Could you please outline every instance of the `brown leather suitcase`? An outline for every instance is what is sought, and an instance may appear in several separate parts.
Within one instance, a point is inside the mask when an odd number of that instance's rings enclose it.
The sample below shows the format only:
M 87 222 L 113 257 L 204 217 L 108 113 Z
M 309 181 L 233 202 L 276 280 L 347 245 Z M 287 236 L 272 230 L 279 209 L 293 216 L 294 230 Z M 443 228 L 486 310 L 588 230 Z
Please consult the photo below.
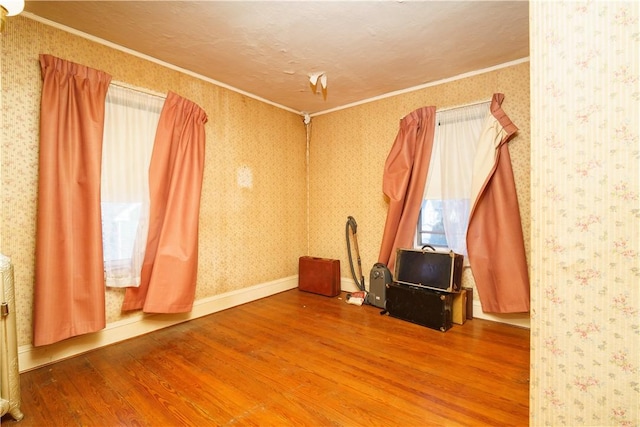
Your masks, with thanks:
M 341 290 L 340 269 L 340 264 L 339 260 L 314 257 L 307 256 L 299 257 L 299 275 L 298 286 L 299 290 L 318 294 L 331 297 L 339 295 Z
M 467 303 L 466 312 L 466 319 L 469 320 L 473 318 L 473 288 L 471 287 L 463 287 L 466 291 L 466 299 Z

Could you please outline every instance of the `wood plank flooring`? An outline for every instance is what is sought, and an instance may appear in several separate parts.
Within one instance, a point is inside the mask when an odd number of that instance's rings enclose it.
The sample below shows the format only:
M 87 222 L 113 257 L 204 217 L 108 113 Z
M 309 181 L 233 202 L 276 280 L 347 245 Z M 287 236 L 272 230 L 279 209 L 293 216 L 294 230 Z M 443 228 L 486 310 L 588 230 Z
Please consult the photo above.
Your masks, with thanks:
M 2 427 L 57 426 L 343 426 L 528 426 L 529 388 L 529 330 L 475 318 L 444 333 L 380 314 L 376 307 L 348 305 L 343 299 L 320 296 L 294 290 L 289 291 L 106 347 L 60 362 L 21 374 L 23 420 L 18 424 L 7 416 L 2 417 Z

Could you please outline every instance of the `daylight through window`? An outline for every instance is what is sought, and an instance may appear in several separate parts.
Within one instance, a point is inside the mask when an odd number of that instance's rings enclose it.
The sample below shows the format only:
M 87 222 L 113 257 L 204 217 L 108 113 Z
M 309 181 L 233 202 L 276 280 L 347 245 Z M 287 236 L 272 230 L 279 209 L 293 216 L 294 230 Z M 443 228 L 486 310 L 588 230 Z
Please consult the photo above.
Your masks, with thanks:
M 106 285 L 114 287 L 138 286 L 140 282 L 140 273 L 144 256 L 148 228 L 149 202 L 148 172 L 155 135 L 164 98 L 111 84 L 107 93 L 103 145 L 101 193 L 103 245 Z
M 466 235 L 470 210 L 470 199 L 473 165 L 477 144 L 483 124 L 489 113 L 489 102 L 437 112 L 434 141 L 422 205 L 417 226 L 416 241 L 417 246 L 430 245 L 436 247 L 446 247 L 457 253 L 466 255 Z

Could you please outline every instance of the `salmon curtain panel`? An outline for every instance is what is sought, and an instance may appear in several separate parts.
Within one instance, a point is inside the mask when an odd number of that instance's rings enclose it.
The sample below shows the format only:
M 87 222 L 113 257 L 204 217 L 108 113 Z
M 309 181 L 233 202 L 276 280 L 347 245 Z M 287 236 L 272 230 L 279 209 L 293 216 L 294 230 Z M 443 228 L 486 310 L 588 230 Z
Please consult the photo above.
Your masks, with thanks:
M 180 313 L 191 311 L 195 295 L 198 255 L 198 222 L 204 163 L 205 133 L 204 128 L 208 116 L 200 107 L 174 93 L 169 92 L 160 117 L 149 172 L 150 204 L 150 220 L 146 251 L 142 269 L 140 287 L 126 289 L 122 310 L 127 311 L 140 309 L 148 313 Z
M 97 331 L 105 327 L 105 297 L 101 224 L 100 183 L 103 131 L 104 123 L 105 100 L 111 76 L 103 72 L 47 55 L 40 55 L 40 63 L 43 80 L 40 127 L 39 178 L 34 296 L 34 331 L 33 344 L 38 347 L 78 335 Z
M 394 271 L 396 252 L 397 248 L 413 247 L 413 243 L 422 202 L 434 140 L 436 107 L 424 107 L 414 111 L 406 116 L 401 120 L 398 133 L 385 164 L 383 179 L 383 192 L 389 199 L 389 204 L 378 262 L 386 264 L 390 271 Z
M 507 143 L 517 130 L 502 108 L 503 94 L 494 94 L 490 106 L 490 115 L 486 120 L 478 142 L 474 163 L 470 199 L 472 203 L 466 237 L 468 257 L 483 311 L 489 313 L 517 313 L 529 311 L 529 280 L 520 215 L 510 157 Z M 401 121 L 400 129 L 385 164 L 383 183 L 384 192 L 390 199 L 378 263 L 384 263 L 394 272 L 396 248 L 413 248 L 418 218 L 422 202 L 433 145 L 436 112 L 434 107 L 425 107 L 411 113 Z
M 484 312 L 499 313 L 511 313 L 528 312 L 530 307 L 530 286 L 519 207 L 509 151 L 507 143 L 518 129 L 502 109 L 504 94 L 494 94 L 490 106 L 491 116 L 486 122 L 479 141 L 474 164 L 471 198 L 473 205 L 471 210 L 467 235 L 467 246 L 469 262 L 474 276 L 478 293 Z

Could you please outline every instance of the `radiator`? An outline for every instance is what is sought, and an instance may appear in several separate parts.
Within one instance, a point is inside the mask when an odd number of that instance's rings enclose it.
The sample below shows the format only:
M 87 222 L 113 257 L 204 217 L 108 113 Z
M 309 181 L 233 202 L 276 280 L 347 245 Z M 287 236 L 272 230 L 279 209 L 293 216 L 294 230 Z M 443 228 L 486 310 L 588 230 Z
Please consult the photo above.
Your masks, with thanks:
M 20 409 L 20 382 L 18 361 L 15 304 L 14 277 L 13 266 L 8 257 L 0 255 L 0 273 L 1 277 L 0 284 L 0 416 L 10 414 L 16 421 L 20 421 L 24 416 Z

